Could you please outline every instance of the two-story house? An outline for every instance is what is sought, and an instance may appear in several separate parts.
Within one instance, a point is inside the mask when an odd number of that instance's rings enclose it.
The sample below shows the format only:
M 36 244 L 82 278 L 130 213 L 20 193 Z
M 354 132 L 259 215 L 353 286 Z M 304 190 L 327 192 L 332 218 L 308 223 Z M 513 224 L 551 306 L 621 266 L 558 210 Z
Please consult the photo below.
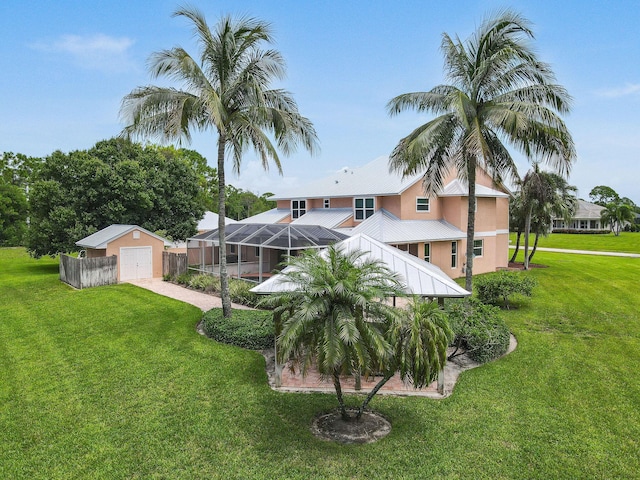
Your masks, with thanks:
M 276 208 L 241 221 L 239 223 L 263 224 L 317 225 L 349 234 L 361 233 L 410 253 L 436 265 L 452 278 L 464 276 L 466 262 L 466 233 L 468 202 L 467 185 L 458 179 L 454 172 L 446 179 L 443 190 L 433 197 L 425 196 L 420 174 L 403 178 L 398 174 L 389 173 L 387 157 L 380 157 L 360 168 L 347 168 L 323 178 L 271 197 L 278 202 Z M 477 174 L 476 195 L 476 217 L 474 247 L 474 273 L 491 272 L 508 265 L 508 248 L 509 194 L 494 184 L 490 176 L 480 169 Z

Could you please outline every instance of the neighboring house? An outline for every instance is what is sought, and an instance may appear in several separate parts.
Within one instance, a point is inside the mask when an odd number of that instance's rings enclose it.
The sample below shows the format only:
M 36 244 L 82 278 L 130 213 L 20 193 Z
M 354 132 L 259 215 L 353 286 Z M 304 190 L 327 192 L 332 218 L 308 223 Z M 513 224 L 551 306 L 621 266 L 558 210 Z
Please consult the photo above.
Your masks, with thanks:
M 568 222 L 560 218 L 554 218 L 551 231 L 557 233 L 577 231 L 608 231 L 608 227 L 601 222 L 601 212 L 605 207 L 582 200 L 578 200 L 578 207 L 572 219 Z
M 166 246 L 172 245 L 167 240 L 147 230 L 136 225 L 128 225 L 114 224 L 76 242 L 76 245 L 86 250 L 87 258 L 101 257 L 117 255 L 118 281 L 123 281 L 162 277 L 162 253 Z
M 277 208 L 238 222 L 245 223 L 307 225 L 317 225 L 350 234 L 363 233 L 377 240 L 396 247 L 437 266 L 452 278 L 464 276 L 466 262 L 466 232 L 468 203 L 467 186 L 452 173 L 446 180 L 442 192 L 432 197 L 425 197 L 420 174 L 404 178 L 400 175 L 389 173 L 387 157 L 380 157 L 361 168 L 345 168 L 330 176 L 270 198 L 277 201 Z M 509 193 L 494 184 L 489 175 L 480 169 L 477 175 L 474 273 L 491 272 L 508 265 L 508 217 Z

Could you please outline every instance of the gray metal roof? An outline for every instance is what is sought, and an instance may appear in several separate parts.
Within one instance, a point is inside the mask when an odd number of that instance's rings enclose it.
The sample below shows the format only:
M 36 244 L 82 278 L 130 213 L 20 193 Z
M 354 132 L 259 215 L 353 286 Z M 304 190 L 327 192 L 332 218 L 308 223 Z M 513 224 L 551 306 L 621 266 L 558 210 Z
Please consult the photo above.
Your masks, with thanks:
M 311 225 L 274 224 L 245 224 L 239 222 L 226 226 L 225 231 L 225 239 L 227 244 L 244 245 L 284 250 L 296 250 L 310 248 L 322 248 L 349 237 L 346 235 L 321 226 Z M 190 241 L 206 241 L 218 245 L 218 230 L 216 229 L 188 239 Z
M 337 227 L 353 216 L 353 208 L 330 208 L 328 209 L 313 209 L 308 211 L 303 215 L 291 222 L 291 224 L 300 225 L 319 225 L 328 228 L 335 228 Z
M 76 245 L 84 248 L 103 249 L 107 248 L 107 244 L 116 239 L 134 230 L 138 230 L 158 239 L 163 241 L 166 246 L 172 245 L 165 239 L 143 228 L 136 225 L 130 225 L 114 224 L 103 229 L 76 242 Z
M 601 213 L 605 208 L 605 207 L 582 200 L 578 200 L 578 207 L 575 213 L 572 218 L 577 219 L 601 219 Z
M 240 220 L 239 223 L 252 223 L 257 224 L 274 223 L 278 223 L 290 215 L 290 209 L 279 209 L 275 208 L 270 210 L 269 210 L 245 219 Z
M 381 241 L 385 243 L 404 243 L 413 242 L 457 240 L 467 238 L 464 232 L 443 220 L 402 220 L 382 208 L 376 212 L 370 217 L 361 223 L 352 230 L 352 235 L 362 233 Z
M 436 266 L 391 246 L 385 244 L 363 234 L 357 234 L 335 245 L 348 251 L 358 250 L 367 252 L 363 259 L 373 258 L 381 261 L 390 269 L 395 272 L 401 277 L 401 281 L 404 285 L 406 293 L 431 297 L 465 297 L 471 294 L 455 282 Z M 255 293 L 263 294 L 287 291 L 295 288 L 295 285 L 285 281 L 285 277 L 281 275 L 276 275 L 250 290 Z M 285 272 L 294 267 L 286 267 Z
M 445 186 L 439 196 L 468 196 L 468 184 L 458 179 L 455 179 Z M 503 192 L 478 184 L 476 184 L 476 197 L 509 197 L 509 195 Z
M 403 179 L 401 174 L 389 173 L 388 156 L 382 156 L 361 167 L 355 168 L 345 168 L 324 178 L 317 180 L 305 185 L 285 191 L 271 198 L 273 200 L 280 200 L 302 198 L 342 197 L 372 195 L 398 195 L 422 178 L 422 174 L 417 174 Z

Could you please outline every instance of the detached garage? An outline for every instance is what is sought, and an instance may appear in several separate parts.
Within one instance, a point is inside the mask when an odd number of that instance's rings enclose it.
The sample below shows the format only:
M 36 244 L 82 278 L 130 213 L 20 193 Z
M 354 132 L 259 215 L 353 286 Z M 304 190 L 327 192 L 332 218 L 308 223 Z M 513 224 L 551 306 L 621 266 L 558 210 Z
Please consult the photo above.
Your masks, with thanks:
M 136 225 L 121 225 L 117 224 L 109 226 L 75 243 L 86 251 L 87 258 L 106 257 L 116 255 L 117 261 L 118 282 L 151 278 L 162 277 L 162 256 L 165 246 L 170 246 L 169 242 L 161 237 L 147 230 Z

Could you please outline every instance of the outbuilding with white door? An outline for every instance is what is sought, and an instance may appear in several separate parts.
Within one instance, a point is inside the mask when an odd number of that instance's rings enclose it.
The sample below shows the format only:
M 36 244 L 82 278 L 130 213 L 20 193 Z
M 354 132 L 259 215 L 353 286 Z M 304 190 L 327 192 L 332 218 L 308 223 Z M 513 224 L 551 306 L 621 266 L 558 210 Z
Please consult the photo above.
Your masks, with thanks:
M 167 240 L 137 225 L 128 225 L 114 224 L 76 242 L 76 245 L 86 250 L 87 258 L 103 257 L 117 255 L 118 277 L 118 282 L 160 277 L 162 276 L 162 253 L 165 247 L 172 245 Z

